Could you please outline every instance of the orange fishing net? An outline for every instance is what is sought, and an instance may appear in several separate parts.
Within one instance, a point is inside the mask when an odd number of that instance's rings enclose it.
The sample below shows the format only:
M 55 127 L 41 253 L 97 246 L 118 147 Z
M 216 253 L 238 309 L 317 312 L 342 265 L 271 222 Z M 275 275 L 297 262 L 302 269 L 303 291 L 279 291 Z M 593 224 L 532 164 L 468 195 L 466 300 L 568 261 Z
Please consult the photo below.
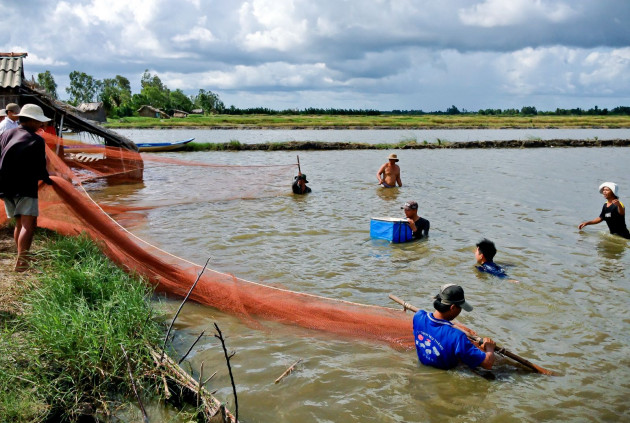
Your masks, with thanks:
M 98 242 L 107 256 L 125 269 L 142 275 L 155 285 L 157 291 L 183 297 L 191 287 L 202 267 L 166 252 L 135 236 L 119 224 L 107 212 L 124 212 L 123 208 L 101 207 L 83 190 L 82 182 L 105 178 L 111 183 L 115 181 L 136 180 L 142 173 L 145 165 L 149 166 L 153 162 L 163 165 L 212 166 L 216 165 L 149 156 L 126 150 L 110 147 L 94 147 L 81 153 L 63 153 L 64 149 L 58 147 L 62 140 L 45 133 L 49 166 L 54 184 L 50 186 L 41 183 L 39 192 L 40 212 L 38 225 L 66 235 L 85 233 Z M 271 287 L 206 268 L 190 297 L 194 301 L 246 319 L 266 319 L 316 330 L 373 341 L 384 341 L 395 347 L 413 348 L 411 316 L 395 309 L 353 303 Z M 225 186 L 226 192 L 219 195 L 248 196 L 247 192 L 240 189 L 234 192 L 235 176 L 231 175 Z M 7 222 L 3 207 L 0 213 L 0 223 Z M 247 173 L 243 166 L 236 174 Z

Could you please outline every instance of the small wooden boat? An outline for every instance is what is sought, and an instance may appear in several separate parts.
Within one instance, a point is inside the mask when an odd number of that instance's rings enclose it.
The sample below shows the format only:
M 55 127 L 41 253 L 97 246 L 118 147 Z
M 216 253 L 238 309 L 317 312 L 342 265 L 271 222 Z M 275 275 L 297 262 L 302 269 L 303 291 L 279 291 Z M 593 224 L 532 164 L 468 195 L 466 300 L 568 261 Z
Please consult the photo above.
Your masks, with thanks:
M 186 144 L 194 140 L 196 138 L 190 138 L 190 139 L 179 141 L 174 142 L 154 143 L 135 143 L 138 147 L 140 152 L 155 152 L 174 151 L 181 148 Z

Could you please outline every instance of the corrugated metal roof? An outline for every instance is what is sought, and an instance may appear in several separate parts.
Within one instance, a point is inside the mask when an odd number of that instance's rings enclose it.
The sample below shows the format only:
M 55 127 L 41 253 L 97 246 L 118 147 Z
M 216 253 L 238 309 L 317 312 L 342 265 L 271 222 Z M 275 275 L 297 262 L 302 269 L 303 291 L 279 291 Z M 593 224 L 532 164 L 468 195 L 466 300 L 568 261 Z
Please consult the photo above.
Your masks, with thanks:
M 23 74 L 23 57 L 4 57 L 0 56 L 0 88 L 18 88 L 22 84 Z

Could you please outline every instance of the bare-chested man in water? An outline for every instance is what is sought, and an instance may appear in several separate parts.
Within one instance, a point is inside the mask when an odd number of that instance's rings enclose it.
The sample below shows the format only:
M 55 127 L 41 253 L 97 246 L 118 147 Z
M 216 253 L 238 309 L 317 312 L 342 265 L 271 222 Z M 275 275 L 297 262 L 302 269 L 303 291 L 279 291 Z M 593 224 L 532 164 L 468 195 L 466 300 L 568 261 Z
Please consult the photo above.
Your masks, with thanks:
M 381 166 L 377 173 L 377 178 L 380 185 L 386 188 L 394 188 L 398 183 L 398 186 L 402 187 L 402 184 L 400 176 L 400 167 L 395 163 L 399 161 L 396 154 L 391 154 L 387 157 L 389 161 Z

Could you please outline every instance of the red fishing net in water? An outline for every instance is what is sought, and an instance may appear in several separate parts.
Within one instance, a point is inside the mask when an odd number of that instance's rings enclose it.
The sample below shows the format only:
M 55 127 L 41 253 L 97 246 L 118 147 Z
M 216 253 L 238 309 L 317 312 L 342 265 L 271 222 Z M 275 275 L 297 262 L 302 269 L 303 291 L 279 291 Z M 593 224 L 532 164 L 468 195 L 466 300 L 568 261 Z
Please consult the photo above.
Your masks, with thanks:
M 122 212 L 112 207 L 102 207 L 94 201 L 82 187 L 84 182 L 106 179 L 111 183 L 132 179 L 137 181 L 145 166 L 158 165 L 191 166 L 212 166 L 216 165 L 143 155 L 123 149 L 108 147 L 96 147 L 89 151 L 66 154 L 58 146 L 62 140 L 46 135 L 49 171 L 55 174 L 52 187 L 41 183 L 39 192 L 40 212 L 38 225 L 66 235 L 87 234 L 98 243 L 108 257 L 129 271 L 138 273 L 154 284 L 158 292 L 182 297 L 187 294 L 202 267 L 164 251 L 135 236 L 114 220 L 107 212 Z M 194 301 L 251 321 L 270 320 L 340 335 L 372 341 L 384 341 L 395 347 L 411 348 L 413 344 L 411 317 L 401 311 L 387 308 L 353 303 L 267 286 L 206 268 L 190 297 Z M 260 177 L 261 166 L 242 166 L 227 180 L 211 184 L 219 186 L 219 196 L 246 197 L 248 183 L 240 184 L 237 175 L 249 179 L 248 172 L 253 169 Z M 6 216 L 2 207 L 0 223 L 6 223 Z M 261 189 L 257 186 L 256 195 L 261 195 Z M 269 169 L 270 173 L 278 173 L 278 169 Z

